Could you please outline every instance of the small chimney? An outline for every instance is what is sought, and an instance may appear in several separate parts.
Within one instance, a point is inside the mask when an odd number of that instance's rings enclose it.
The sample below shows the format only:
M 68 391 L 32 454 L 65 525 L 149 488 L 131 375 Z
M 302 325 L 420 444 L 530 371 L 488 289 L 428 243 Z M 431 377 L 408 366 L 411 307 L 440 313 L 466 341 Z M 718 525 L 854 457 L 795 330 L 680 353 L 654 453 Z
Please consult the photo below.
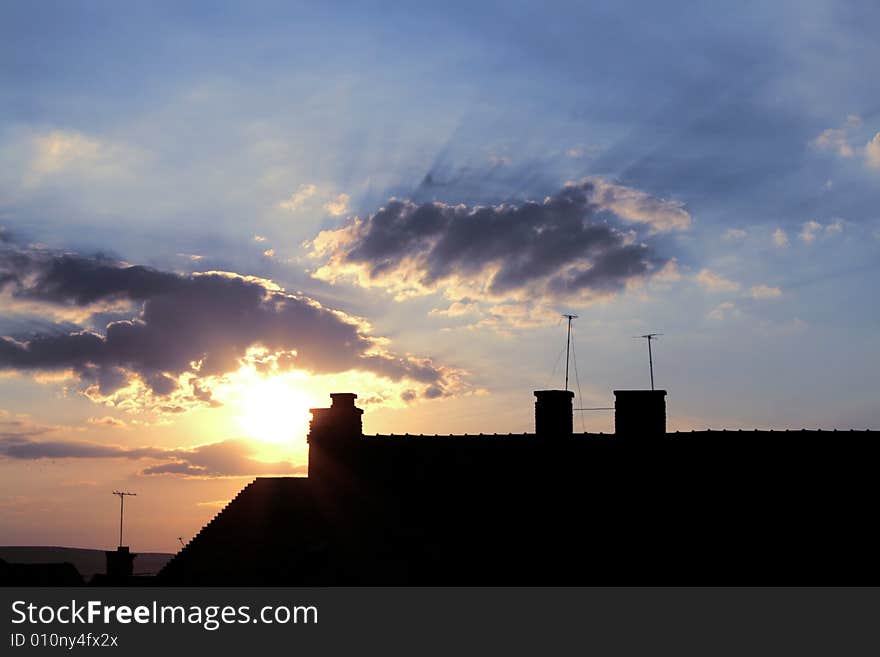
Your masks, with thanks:
M 121 580 L 133 577 L 133 561 L 137 555 L 130 552 L 129 546 L 120 546 L 114 551 L 105 551 L 106 559 L 106 571 L 108 579 Z
M 533 391 L 536 398 L 535 407 L 535 431 L 538 436 L 555 437 L 571 437 L 573 429 L 572 415 L 573 411 L 572 402 L 574 395 L 573 391 L 561 390 Z
M 663 437 L 666 433 L 666 413 L 665 398 L 668 392 L 664 390 L 615 390 L 615 434 L 632 438 Z

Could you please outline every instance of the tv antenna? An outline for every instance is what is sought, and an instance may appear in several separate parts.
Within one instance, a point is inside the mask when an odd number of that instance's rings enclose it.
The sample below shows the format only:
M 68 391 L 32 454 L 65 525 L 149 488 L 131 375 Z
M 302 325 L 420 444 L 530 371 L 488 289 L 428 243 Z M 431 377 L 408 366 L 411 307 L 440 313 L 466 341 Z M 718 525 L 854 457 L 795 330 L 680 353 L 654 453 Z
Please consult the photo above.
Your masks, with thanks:
M 578 318 L 578 316 L 574 314 L 562 314 L 562 317 L 567 318 L 567 331 L 566 354 L 565 381 L 565 390 L 568 391 L 569 375 L 569 359 L 571 340 L 571 326 L 572 320 Z
M 112 494 L 119 496 L 120 500 L 120 514 L 119 537 L 119 547 L 123 547 L 123 524 L 124 502 L 124 498 L 127 496 L 135 496 L 138 494 L 124 491 L 118 491 L 114 490 Z
M 634 337 L 638 339 L 647 339 L 649 358 L 649 364 L 651 387 L 652 392 L 655 388 L 654 385 L 653 364 L 651 342 L 657 339 L 663 333 L 651 333 Z

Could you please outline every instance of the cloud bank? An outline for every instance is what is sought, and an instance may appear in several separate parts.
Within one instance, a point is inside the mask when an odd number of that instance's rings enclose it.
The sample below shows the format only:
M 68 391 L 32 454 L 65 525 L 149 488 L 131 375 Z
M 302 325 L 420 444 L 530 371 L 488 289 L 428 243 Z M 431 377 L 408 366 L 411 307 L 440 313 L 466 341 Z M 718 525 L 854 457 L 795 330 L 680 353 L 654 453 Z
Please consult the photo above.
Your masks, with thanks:
M 169 412 L 185 410 L 186 405 L 212 403 L 208 379 L 237 371 L 245 361 L 259 368 L 298 369 L 317 374 L 363 371 L 393 381 L 401 381 L 429 396 L 451 394 L 461 382 L 460 372 L 436 364 L 429 359 L 390 353 L 382 339 L 372 336 L 366 321 L 326 307 L 305 295 L 287 293 L 270 281 L 227 272 L 208 272 L 185 275 L 125 263 L 104 257 L 55 252 L 7 243 L 0 248 L 0 298 L 9 304 L 24 303 L 30 308 L 74 310 L 83 313 L 128 309 L 128 318 L 109 322 L 98 328 L 65 324 L 24 336 L 0 337 L 0 370 L 40 372 L 69 372 L 84 384 L 87 395 L 102 400 L 121 390 L 143 389 Z

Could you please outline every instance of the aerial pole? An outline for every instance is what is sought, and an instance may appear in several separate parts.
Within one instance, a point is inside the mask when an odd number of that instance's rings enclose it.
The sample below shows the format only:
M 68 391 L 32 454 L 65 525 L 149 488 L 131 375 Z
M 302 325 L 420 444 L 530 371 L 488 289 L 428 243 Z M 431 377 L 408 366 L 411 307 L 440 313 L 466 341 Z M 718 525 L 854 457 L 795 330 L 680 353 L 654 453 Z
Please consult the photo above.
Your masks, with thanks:
M 652 350 L 651 344 L 652 340 L 656 340 L 658 336 L 663 334 L 657 333 L 651 333 L 643 335 L 636 337 L 642 338 L 647 340 L 649 356 L 649 365 L 651 388 L 652 392 L 655 388 L 654 383 L 653 367 Z
M 120 500 L 120 512 L 119 535 L 119 547 L 123 547 L 123 524 L 124 504 L 124 500 L 125 496 L 136 496 L 136 493 L 129 492 L 123 491 L 115 491 L 114 489 L 113 494 L 119 496 Z
M 566 354 L 565 381 L 565 390 L 568 391 L 569 375 L 569 359 L 571 339 L 571 326 L 572 320 L 578 317 L 576 314 L 562 314 L 563 317 L 567 318 L 567 331 Z

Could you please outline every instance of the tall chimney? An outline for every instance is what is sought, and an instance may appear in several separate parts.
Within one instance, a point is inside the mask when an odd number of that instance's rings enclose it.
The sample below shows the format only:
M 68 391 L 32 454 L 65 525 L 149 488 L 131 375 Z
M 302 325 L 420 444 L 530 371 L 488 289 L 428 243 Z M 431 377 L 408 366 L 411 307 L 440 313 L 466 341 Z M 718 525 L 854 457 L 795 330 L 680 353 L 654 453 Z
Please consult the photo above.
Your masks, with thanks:
M 561 390 L 533 391 L 536 398 L 535 407 L 535 430 L 537 435 L 549 437 L 571 437 L 573 430 L 573 423 L 572 419 L 573 409 L 572 401 L 574 396 L 573 391 Z
M 357 459 L 362 435 L 362 418 L 363 410 L 355 406 L 356 393 L 331 393 L 331 408 L 316 408 L 310 409 L 312 416 L 308 438 L 309 446 L 309 478 L 324 477 L 331 471 L 350 464 Z

